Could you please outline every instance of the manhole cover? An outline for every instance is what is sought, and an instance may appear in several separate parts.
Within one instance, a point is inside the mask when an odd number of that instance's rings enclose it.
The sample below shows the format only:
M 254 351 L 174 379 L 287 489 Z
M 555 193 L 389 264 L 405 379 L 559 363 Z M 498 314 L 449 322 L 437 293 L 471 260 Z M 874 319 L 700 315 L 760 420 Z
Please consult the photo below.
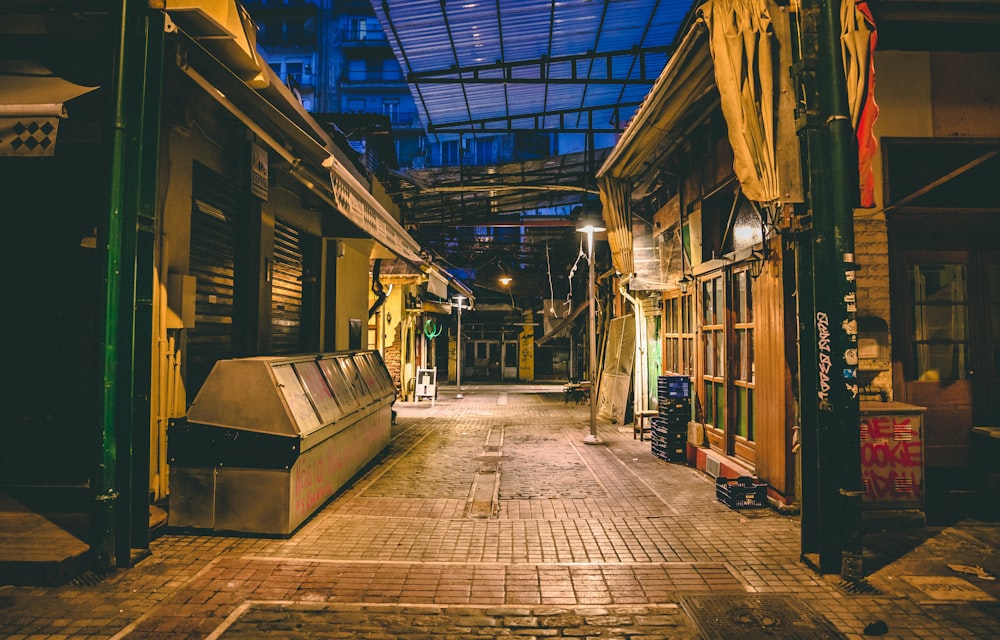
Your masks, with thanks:
M 698 627 L 702 636 L 708 640 L 756 640 L 762 638 L 770 638 L 784 640 L 843 640 L 847 637 L 837 631 L 829 621 L 813 611 L 798 598 L 782 595 L 742 594 L 726 594 L 728 595 L 684 596 L 680 598 L 681 605 Z

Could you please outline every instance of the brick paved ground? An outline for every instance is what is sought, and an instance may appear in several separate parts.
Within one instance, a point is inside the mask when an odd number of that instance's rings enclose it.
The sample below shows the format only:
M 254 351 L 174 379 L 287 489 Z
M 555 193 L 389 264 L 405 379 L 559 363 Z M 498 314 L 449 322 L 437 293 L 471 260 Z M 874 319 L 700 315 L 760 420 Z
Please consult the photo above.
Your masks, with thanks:
M 458 401 L 444 389 L 436 403 L 399 403 L 392 443 L 383 457 L 287 540 L 170 531 L 153 542 L 152 555 L 132 569 L 58 588 L 0 587 L 0 638 L 153 638 L 171 640 L 202 638 L 479 638 L 486 637 L 697 638 L 700 628 L 711 637 L 728 637 L 682 604 L 697 599 L 737 602 L 751 594 L 783 596 L 781 602 L 817 624 L 782 636 L 779 629 L 767 637 L 862 637 L 864 626 L 880 619 L 888 624 L 888 638 L 1000 638 L 1000 615 L 995 601 L 937 601 L 899 577 L 927 569 L 902 563 L 881 568 L 870 580 L 880 591 L 856 595 L 838 585 L 838 576 L 818 576 L 799 561 L 798 519 L 767 510 L 735 512 L 716 502 L 711 479 L 688 467 L 659 461 L 649 453 L 649 443 L 633 440 L 631 428 L 600 424 L 601 446 L 582 445 L 590 424 L 587 405 L 565 404 L 557 387 L 470 387 Z M 996 583 L 964 576 L 989 599 L 1000 596 Z M 946 532 L 975 553 L 985 553 L 959 531 Z

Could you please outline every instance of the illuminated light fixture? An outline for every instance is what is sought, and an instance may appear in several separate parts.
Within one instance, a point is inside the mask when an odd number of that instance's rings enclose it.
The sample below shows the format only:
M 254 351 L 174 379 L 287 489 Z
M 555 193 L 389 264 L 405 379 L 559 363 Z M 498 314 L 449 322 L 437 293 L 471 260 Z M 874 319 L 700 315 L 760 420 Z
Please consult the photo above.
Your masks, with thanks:
M 508 286 L 512 282 L 512 278 L 508 276 L 502 276 L 499 278 L 499 282 L 504 286 Z
M 690 286 L 693 280 L 689 275 L 685 274 L 680 278 L 679 278 L 677 283 L 680 291 L 683 294 L 687 293 Z
M 588 323 L 589 345 L 589 376 L 590 428 L 589 433 L 582 442 L 585 444 L 600 444 L 596 424 L 596 356 L 596 322 L 594 285 L 595 281 L 594 250 L 593 233 L 606 230 L 602 217 L 591 214 L 584 214 L 579 218 L 576 230 L 587 235 L 588 245 L 588 294 L 589 316 Z

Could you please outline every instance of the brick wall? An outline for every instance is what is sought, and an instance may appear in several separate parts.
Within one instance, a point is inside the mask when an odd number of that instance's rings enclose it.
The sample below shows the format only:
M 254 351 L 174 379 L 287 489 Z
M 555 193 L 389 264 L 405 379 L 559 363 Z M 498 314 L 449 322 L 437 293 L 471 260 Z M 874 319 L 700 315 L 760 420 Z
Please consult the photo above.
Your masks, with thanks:
M 395 338 L 388 347 L 384 348 L 383 358 L 394 383 L 398 397 L 402 397 L 401 390 L 401 377 L 402 355 L 401 350 L 403 341 L 400 338 L 400 334 L 403 323 L 395 323 L 394 332 Z
M 856 279 L 858 316 L 873 316 L 883 319 L 888 325 L 890 321 L 890 301 L 887 227 L 883 215 L 873 219 L 855 218 L 855 247 L 856 261 L 861 267 Z M 887 390 L 891 400 L 892 394 L 891 372 L 883 372 L 874 380 L 874 385 Z M 891 333 L 888 339 L 891 346 Z

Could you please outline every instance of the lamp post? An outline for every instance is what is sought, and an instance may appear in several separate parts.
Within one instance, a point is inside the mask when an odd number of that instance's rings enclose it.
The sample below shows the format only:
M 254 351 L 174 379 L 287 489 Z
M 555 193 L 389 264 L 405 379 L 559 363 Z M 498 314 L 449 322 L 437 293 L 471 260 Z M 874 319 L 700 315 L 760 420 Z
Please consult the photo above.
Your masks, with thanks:
M 596 321 L 594 284 L 595 280 L 593 232 L 605 231 L 603 221 L 598 217 L 591 217 L 584 215 L 578 222 L 577 231 L 587 234 L 588 248 L 588 293 L 589 315 L 588 327 L 589 341 L 589 379 L 590 391 L 589 395 L 590 409 L 590 428 L 589 435 L 583 440 L 584 444 L 599 444 L 600 440 L 597 435 L 596 416 L 597 411 L 596 404 Z
M 461 318 L 464 296 L 459 295 L 455 297 L 456 303 L 452 306 L 457 306 L 457 328 L 456 351 L 456 380 L 457 388 L 456 399 L 462 399 L 461 386 L 462 353 L 461 346 Z

